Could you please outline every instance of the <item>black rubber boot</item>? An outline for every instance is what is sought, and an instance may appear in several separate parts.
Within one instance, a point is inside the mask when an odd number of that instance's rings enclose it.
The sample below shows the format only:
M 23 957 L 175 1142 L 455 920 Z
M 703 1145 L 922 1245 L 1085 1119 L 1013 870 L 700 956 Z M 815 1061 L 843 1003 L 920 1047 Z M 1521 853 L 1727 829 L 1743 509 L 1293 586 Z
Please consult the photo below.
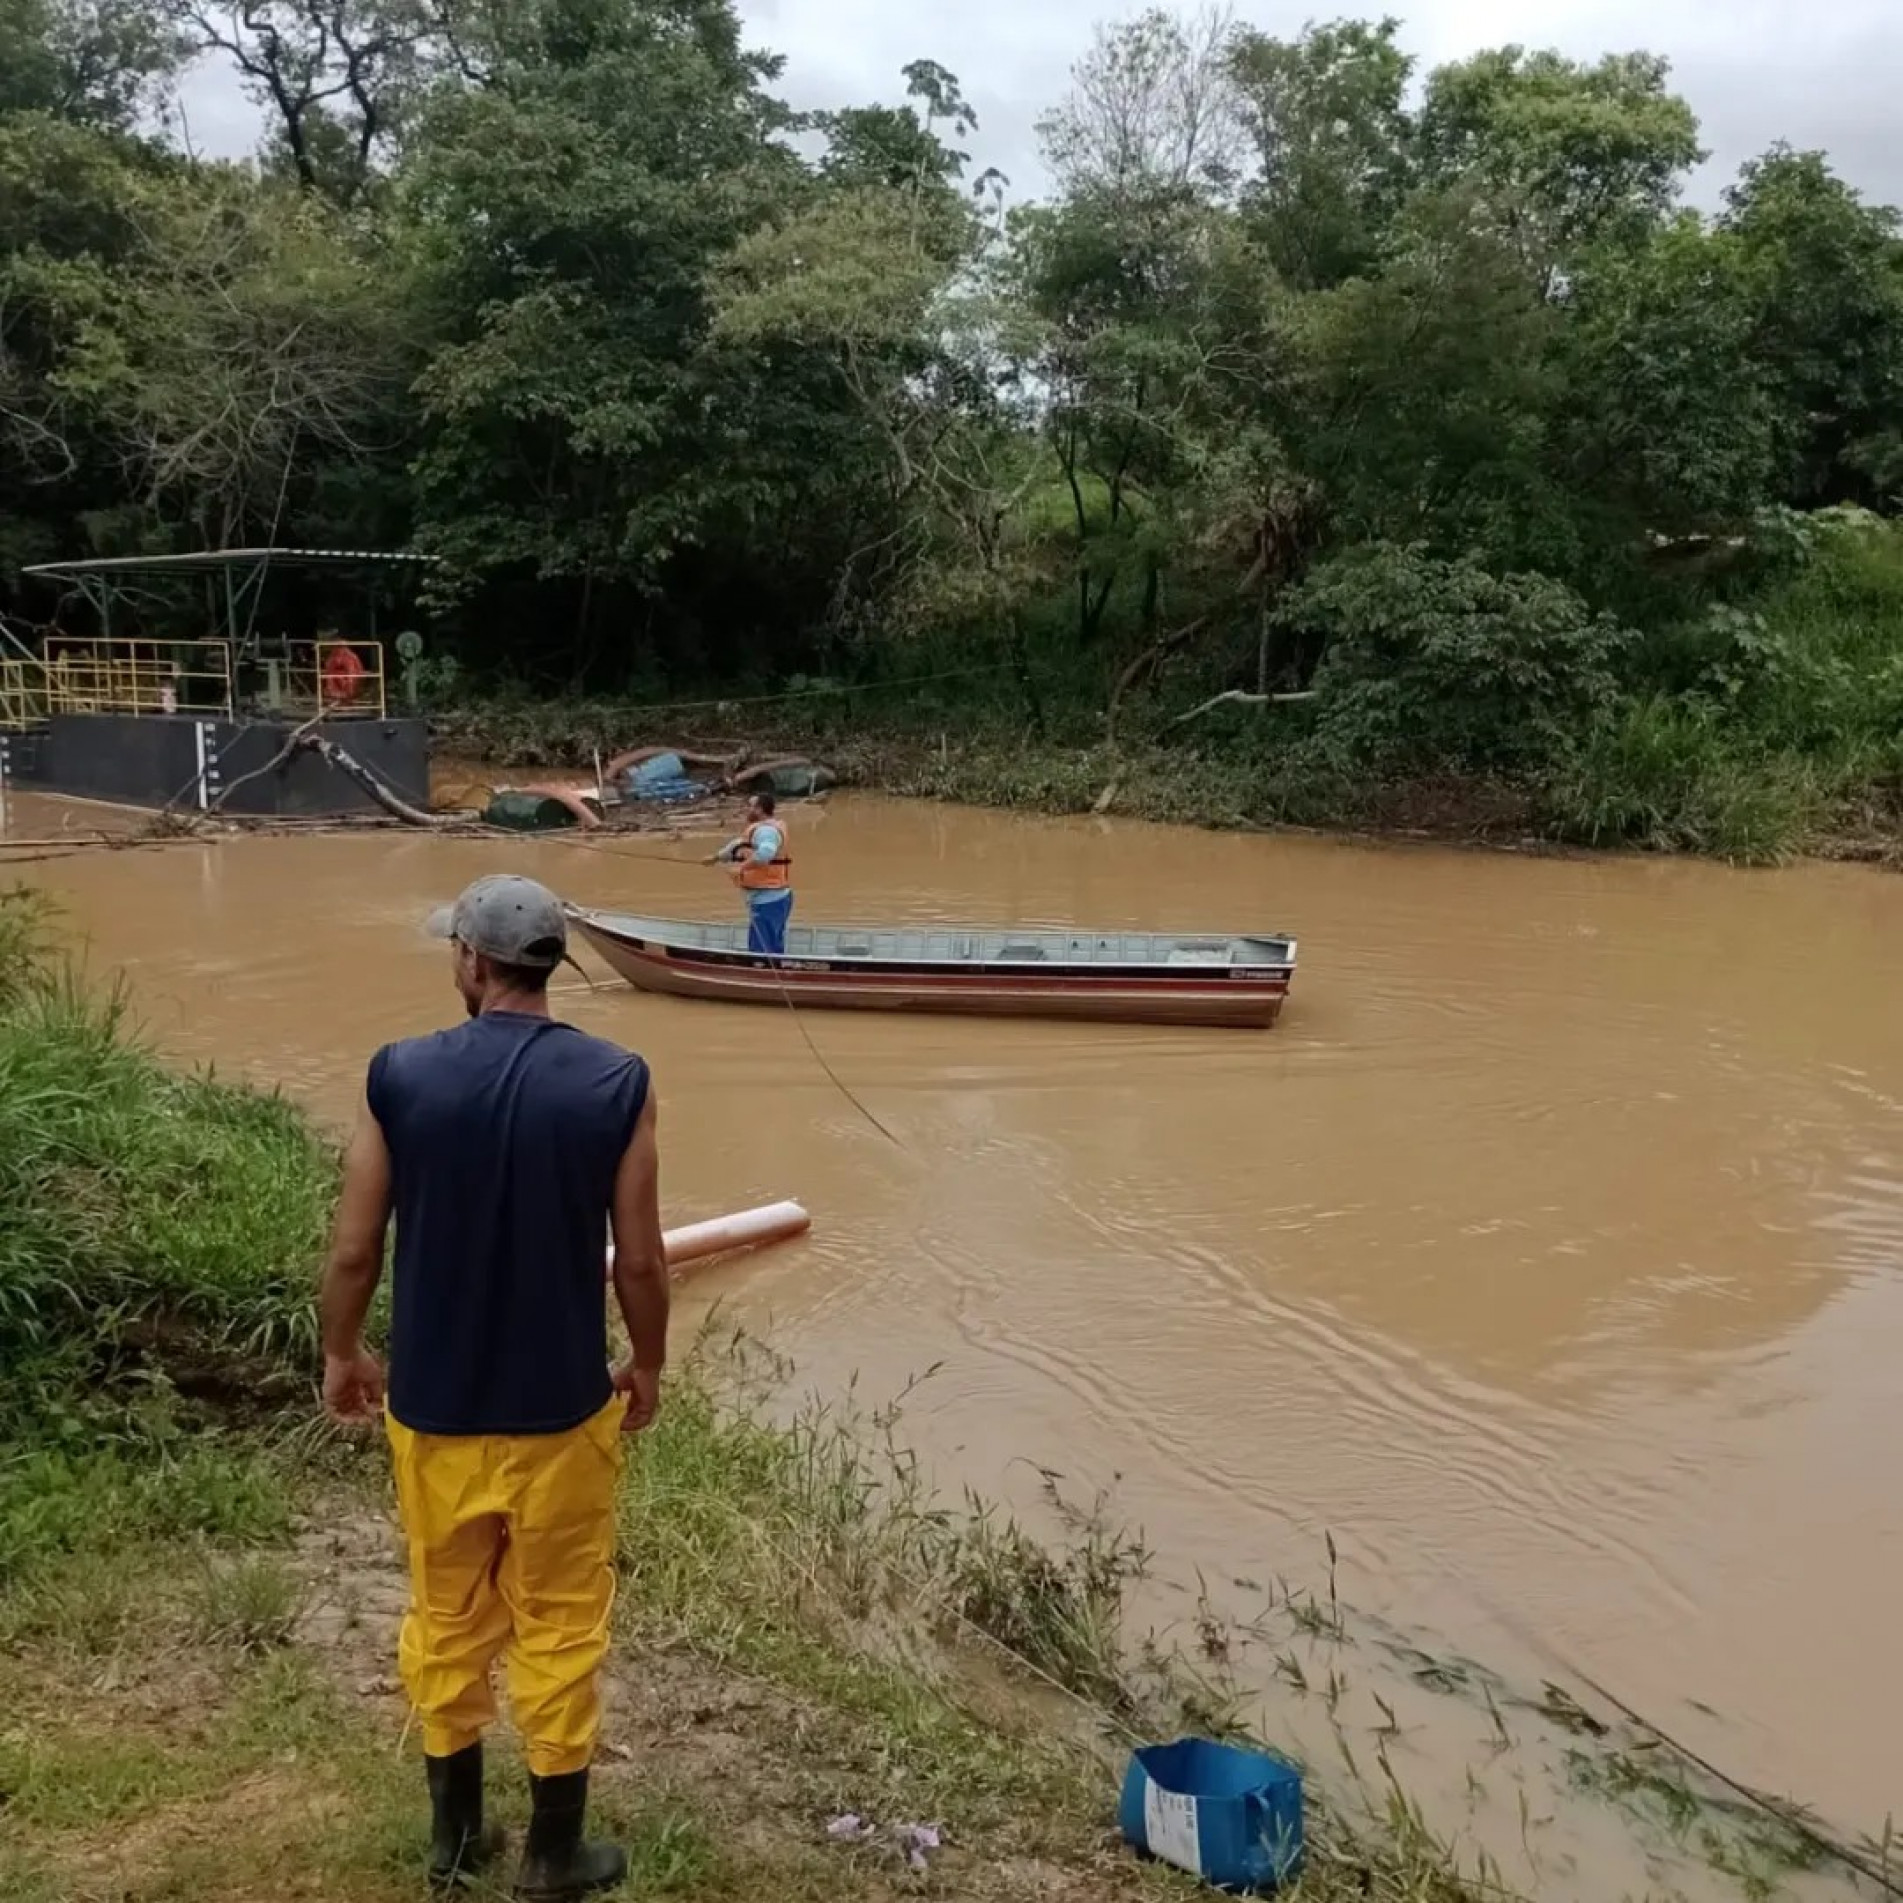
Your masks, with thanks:
M 449 1756 L 424 1758 L 432 1807 L 432 1842 L 428 1873 L 432 1887 L 447 1889 L 459 1886 L 491 1863 L 503 1848 L 500 1829 L 485 1830 L 483 1746 L 479 1742 Z
M 584 1771 L 553 1777 L 530 1777 L 532 1813 L 514 1895 L 531 1903 L 560 1903 L 617 1887 L 627 1875 L 628 1858 L 620 1848 L 606 1843 L 584 1841 L 583 1833 L 590 1773 Z

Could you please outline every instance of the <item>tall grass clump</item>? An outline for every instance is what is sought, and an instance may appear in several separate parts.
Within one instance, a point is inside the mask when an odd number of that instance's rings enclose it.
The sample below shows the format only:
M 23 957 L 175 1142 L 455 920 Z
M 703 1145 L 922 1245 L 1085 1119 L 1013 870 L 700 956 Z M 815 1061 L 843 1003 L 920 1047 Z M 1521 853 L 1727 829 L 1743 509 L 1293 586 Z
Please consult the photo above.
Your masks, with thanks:
M 1656 696 L 1630 702 L 1592 732 L 1580 749 L 1547 777 L 1539 801 L 1551 832 L 1584 845 L 1707 854 L 1741 864 L 1776 864 L 1802 847 L 1819 812 L 1817 774 L 1802 760 L 1755 746 L 1708 705 Z
M 0 1445 L 0 1544 L 10 1556 L 75 1545 L 87 1531 L 132 1521 L 219 1525 L 256 1518 L 265 1490 L 248 1454 L 235 1466 L 206 1465 L 207 1436 L 235 1417 L 255 1418 L 301 1390 L 313 1347 L 312 1280 L 334 1184 L 334 1154 L 296 1109 L 279 1098 L 167 1069 L 136 1037 L 119 991 L 90 989 L 57 945 L 47 906 L 31 893 L 0 894 Z M 171 1463 L 168 1481 L 154 1479 L 152 1462 Z

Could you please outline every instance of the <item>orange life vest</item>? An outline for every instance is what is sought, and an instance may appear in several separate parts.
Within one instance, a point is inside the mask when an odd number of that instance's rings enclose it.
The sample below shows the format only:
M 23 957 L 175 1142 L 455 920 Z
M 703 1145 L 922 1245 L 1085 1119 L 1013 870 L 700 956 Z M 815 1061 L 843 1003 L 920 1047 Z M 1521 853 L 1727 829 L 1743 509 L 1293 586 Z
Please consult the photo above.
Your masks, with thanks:
M 776 816 L 773 820 L 757 822 L 747 828 L 741 839 L 739 861 L 734 880 L 744 890 L 782 890 L 790 888 L 790 841 L 785 823 Z M 778 855 L 763 866 L 752 857 L 754 836 L 761 826 L 771 824 L 779 834 L 781 842 Z

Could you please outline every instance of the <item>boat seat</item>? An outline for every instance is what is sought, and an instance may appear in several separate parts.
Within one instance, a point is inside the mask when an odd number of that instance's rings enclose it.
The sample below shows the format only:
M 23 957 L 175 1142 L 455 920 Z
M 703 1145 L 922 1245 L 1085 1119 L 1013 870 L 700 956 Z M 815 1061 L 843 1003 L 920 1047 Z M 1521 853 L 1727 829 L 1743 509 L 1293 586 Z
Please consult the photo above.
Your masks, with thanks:
M 1226 943 L 1190 942 L 1176 944 L 1168 952 L 1165 962 L 1171 965 L 1228 965 L 1235 961 L 1233 947 Z

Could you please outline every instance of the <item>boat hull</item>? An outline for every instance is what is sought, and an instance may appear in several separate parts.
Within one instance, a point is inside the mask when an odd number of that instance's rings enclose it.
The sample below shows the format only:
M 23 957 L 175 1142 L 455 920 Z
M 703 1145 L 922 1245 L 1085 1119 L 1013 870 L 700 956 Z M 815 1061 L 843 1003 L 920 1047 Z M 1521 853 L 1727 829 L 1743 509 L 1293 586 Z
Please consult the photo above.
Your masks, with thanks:
M 1048 971 L 947 966 L 932 970 L 833 958 L 764 958 L 683 948 L 659 939 L 613 929 L 586 914 L 577 914 L 576 928 L 613 971 L 637 989 L 663 995 L 769 1006 L 1252 1029 L 1274 1026 L 1287 995 L 1293 967 L 1230 967 L 1180 973 L 1081 968 Z

